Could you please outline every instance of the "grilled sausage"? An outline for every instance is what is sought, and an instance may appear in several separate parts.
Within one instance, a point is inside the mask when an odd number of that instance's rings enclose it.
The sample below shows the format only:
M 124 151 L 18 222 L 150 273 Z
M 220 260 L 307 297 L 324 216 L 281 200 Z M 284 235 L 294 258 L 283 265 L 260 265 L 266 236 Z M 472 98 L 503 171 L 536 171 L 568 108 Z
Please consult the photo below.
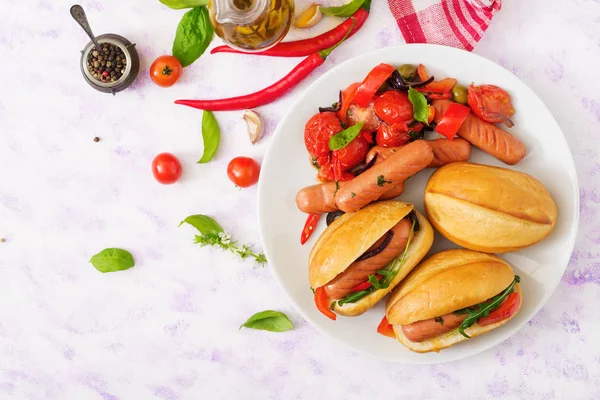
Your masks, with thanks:
M 354 212 L 377 199 L 393 185 L 403 182 L 410 177 L 426 167 L 433 159 L 433 151 L 426 141 L 419 140 L 411 143 L 403 147 L 383 161 L 353 179 L 337 191 L 336 196 L 336 203 L 341 211 L 348 212 Z
M 436 337 L 453 330 L 459 327 L 461 323 L 465 320 L 468 315 L 467 314 L 457 315 L 450 313 L 440 317 L 434 318 L 415 322 L 411 324 L 402 326 L 402 331 L 408 340 L 415 342 L 421 342 Z
M 509 133 L 498 127 L 482 120 L 470 112 L 458 131 L 458 135 L 476 147 L 509 165 L 517 164 L 526 155 L 526 150 L 524 144 Z M 437 123 L 441 120 L 451 102 L 448 100 L 434 100 L 433 105 L 436 109 L 434 121 Z
M 470 158 L 471 150 L 470 144 L 466 141 L 459 138 L 452 139 L 454 140 L 442 139 L 428 140 L 427 142 L 433 149 L 434 158 L 431 163 L 426 167 L 430 168 L 436 168 L 453 162 L 466 161 Z M 375 146 L 367 153 L 366 160 L 367 163 L 371 161 L 373 157 L 377 156 L 375 163 L 379 163 L 402 147 L 391 147 L 387 148 L 379 146 Z
M 402 253 L 405 249 L 412 224 L 409 218 L 404 218 L 392 228 L 393 236 L 385 249 L 378 254 L 374 256 L 361 261 L 357 261 L 353 263 L 343 272 L 337 276 L 325 286 L 325 291 L 329 297 L 336 300 L 343 298 L 352 292 L 352 289 L 358 285 L 367 281 L 369 275 L 373 275 L 378 270 L 383 268 Z M 373 245 L 368 251 L 377 248 L 385 240 L 386 234 Z

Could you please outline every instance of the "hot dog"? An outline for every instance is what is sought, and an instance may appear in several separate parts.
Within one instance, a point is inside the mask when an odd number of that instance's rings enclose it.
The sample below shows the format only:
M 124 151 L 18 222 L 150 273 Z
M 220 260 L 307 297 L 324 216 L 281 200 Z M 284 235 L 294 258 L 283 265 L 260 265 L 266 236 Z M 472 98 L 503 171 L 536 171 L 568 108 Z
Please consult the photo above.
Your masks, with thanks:
M 335 319 L 335 313 L 347 316 L 360 315 L 372 307 L 399 283 L 427 253 L 433 242 L 433 231 L 427 220 L 410 204 L 392 200 L 372 203 L 356 213 L 346 213 L 331 223 L 321 235 L 313 247 L 309 256 L 309 282 L 315 293 L 315 302 L 319 310 L 330 318 Z
M 302 189 L 297 193 L 296 200 L 297 206 L 300 211 L 307 213 L 326 213 L 338 210 L 335 200 L 335 192 L 348 183 L 347 182 L 339 182 L 337 188 L 335 182 L 330 182 L 309 186 Z M 375 200 L 388 200 L 393 199 L 401 195 L 404 190 L 404 183 L 398 183 L 390 188 Z
M 476 147 L 509 165 L 517 164 L 526 154 L 525 145 L 509 133 L 498 127 L 482 120 L 471 113 L 467 117 L 458 130 L 458 136 L 466 140 Z M 432 104 L 436 109 L 434 121 L 437 123 L 441 120 L 451 102 L 448 100 L 434 100 Z
M 403 345 L 416 352 L 439 351 L 460 342 L 487 332 L 506 323 L 518 313 L 521 303 L 520 277 L 516 276 L 510 265 L 495 255 L 462 249 L 453 249 L 435 254 L 415 268 L 411 273 L 394 291 L 389 298 L 386 307 L 386 319 L 392 326 L 394 334 Z
M 376 271 L 383 268 L 402 253 L 406 246 L 412 224 L 409 218 L 405 217 L 389 231 L 392 235 L 385 249 L 375 256 L 359 261 L 352 263 L 345 271 L 340 274 L 324 287 L 328 297 L 336 300 L 341 299 L 348 295 L 355 287 L 368 280 L 369 275 L 375 275 Z M 371 246 L 368 251 L 372 251 L 382 245 L 389 232 Z
M 336 192 L 336 203 L 341 211 L 348 212 L 354 212 L 377 199 L 388 190 L 390 185 L 401 183 L 427 166 L 434 159 L 432 147 L 428 145 L 426 141 L 418 140 L 403 147 L 391 155 L 382 162 L 376 165 L 350 181 Z
M 427 142 L 433 149 L 434 158 L 427 167 L 430 168 L 436 168 L 449 163 L 469 160 L 471 152 L 471 145 L 466 141 L 459 138 L 452 139 L 454 140 L 442 139 L 428 140 Z M 367 152 L 366 161 L 367 163 L 371 161 L 373 157 L 377 156 L 375 163 L 379 163 L 402 147 L 387 147 L 375 146 Z

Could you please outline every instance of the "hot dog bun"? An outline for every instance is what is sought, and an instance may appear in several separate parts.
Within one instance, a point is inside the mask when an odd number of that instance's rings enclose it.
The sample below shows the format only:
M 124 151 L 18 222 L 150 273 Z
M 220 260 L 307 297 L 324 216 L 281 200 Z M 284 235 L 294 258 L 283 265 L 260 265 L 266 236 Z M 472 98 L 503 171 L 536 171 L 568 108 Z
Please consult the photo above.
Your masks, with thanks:
M 345 214 L 332 223 L 318 239 L 309 256 L 309 280 L 311 287 L 316 288 L 325 285 L 342 272 L 388 231 L 413 210 L 413 204 L 390 200 L 373 203 L 354 213 Z M 349 303 L 342 306 L 336 305 L 334 311 L 340 315 L 351 316 L 360 315 L 372 307 L 397 285 L 419 262 L 429 250 L 433 242 L 433 229 L 425 217 L 415 210 L 421 228 L 415 234 L 410 243 L 405 261 L 387 289 L 376 290 L 355 303 Z
M 511 284 L 515 275 L 510 265 L 497 256 L 463 249 L 442 251 L 432 256 L 415 268 L 411 273 L 394 291 L 388 300 L 386 307 L 387 320 L 392 324 L 397 338 L 403 345 L 416 352 L 437 351 L 467 339 L 457 331 L 452 332 L 421 342 L 411 342 L 403 334 L 401 326 L 443 315 L 481 303 L 499 294 Z M 474 337 L 487 332 L 506 323 L 517 314 L 518 310 L 512 316 L 494 324 L 483 326 L 475 324 L 464 331 L 470 336 Z M 520 288 L 517 284 L 514 290 L 521 294 Z
M 514 251 L 533 245 L 548 236 L 553 230 L 557 216 L 557 207 L 547 190 L 539 181 L 524 173 L 503 168 L 463 162 L 444 165 L 431 176 L 426 186 L 424 197 L 425 211 L 432 225 L 444 236 L 453 242 L 469 249 L 491 253 L 501 253 Z

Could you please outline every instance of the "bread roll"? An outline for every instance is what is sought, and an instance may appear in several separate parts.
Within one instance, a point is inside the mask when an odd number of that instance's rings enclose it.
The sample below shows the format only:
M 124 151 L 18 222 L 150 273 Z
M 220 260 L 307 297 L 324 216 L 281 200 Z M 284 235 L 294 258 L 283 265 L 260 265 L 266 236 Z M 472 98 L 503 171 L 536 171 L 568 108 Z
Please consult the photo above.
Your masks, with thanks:
M 539 181 L 524 173 L 507 169 L 471 163 L 458 162 L 441 167 L 431 177 L 426 186 L 424 198 L 425 211 L 431 224 L 445 237 L 455 243 L 469 249 L 490 253 L 505 253 L 525 248 L 542 240 L 552 232 L 557 219 L 557 207 L 547 190 Z

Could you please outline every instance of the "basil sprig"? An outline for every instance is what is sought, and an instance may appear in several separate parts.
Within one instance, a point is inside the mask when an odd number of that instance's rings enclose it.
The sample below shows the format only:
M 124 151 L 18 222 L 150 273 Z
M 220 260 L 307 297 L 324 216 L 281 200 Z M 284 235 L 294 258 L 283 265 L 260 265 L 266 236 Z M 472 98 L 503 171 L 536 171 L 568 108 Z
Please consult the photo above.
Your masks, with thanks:
M 408 97 L 413 106 L 413 118 L 418 121 L 428 125 L 429 108 L 425 96 L 421 93 L 410 86 L 408 92 Z
M 352 16 L 365 2 L 365 0 L 353 0 L 348 3 L 340 6 L 324 7 L 319 7 L 322 14 L 327 16 L 348 17 Z
M 207 7 L 197 7 L 185 13 L 180 22 L 177 28 L 172 50 L 172 54 L 180 61 L 183 67 L 187 67 L 202 55 L 212 40 L 214 29 L 211 23 L 208 12 Z
M 271 310 L 264 310 L 266 311 L 259 312 L 250 317 L 245 323 L 240 326 L 240 330 L 243 327 L 260 330 L 264 330 L 272 332 L 283 332 L 294 329 L 293 325 L 287 316 L 283 313 Z
M 90 261 L 97 270 L 103 273 L 121 271 L 126 270 L 134 266 L 134 260 L 132 255 L 128 251 L 117 248 L 107 248 L 92 257 Z
M 413 220 L 408 240 L 403 253 L 402 256 L 396 257 L 392 262 L 388 268 L 376 271 L 376 274 L 383 275 L 380 281 L 375 275 L 369 275 L 368 281 L 372 286 L 366 289 L 352 293 L 337 302 L 338 305 L 341 306 L 346 303 L 354 303 L 376 290 L 388 288 L 390 283 L 391 283 L 399 271 L 406 258 L 410 244 L 414 236 L 416 220 Z
M 199 7 L 208 5 L 208 0 L 158 0 L 162 3 L 170 8 L 175 9 L 183 9 L 188 8 Z
M 490 313 L 497 309 L 508 295 L 513 292 L 516 284 L 520 282 L 520 277 L 516 274 L 513 282 L 501 293 L 493 298 L 489 301 L 473 307 L 468 307 L 454 312 L 455 315 L 469 314 L 467 318 L 462 322 L 458 329 L 459 333 L 469 339 L 471 337 L 465 333 L 465 330 L 473 325 L 481 318 L 488 317 Z
M 197 163 L 206 163 L 212 160 L 214 157 L 218 148 L 220 140 L 220 130 L 214 114 L 210 111 L 203 111 L 202 124 L 202 133 L 204 145 L 203 155 Z
M 345 147 L 357 137 L 361 130 L 365 122 L 360 122 L 332 136 L 329 140 L 328 144 L 331 151 L 339 150 Z

